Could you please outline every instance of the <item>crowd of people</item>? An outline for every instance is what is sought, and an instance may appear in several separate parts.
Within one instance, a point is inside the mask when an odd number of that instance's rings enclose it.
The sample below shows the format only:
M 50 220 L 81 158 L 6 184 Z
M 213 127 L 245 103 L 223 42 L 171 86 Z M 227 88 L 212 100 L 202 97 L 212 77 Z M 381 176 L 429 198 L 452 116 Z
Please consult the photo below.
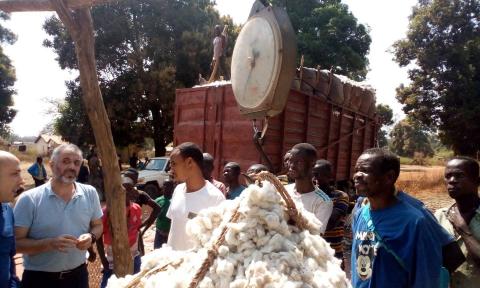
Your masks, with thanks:
M 329 243 L 354 287 L 478 287 L 480 280 L 480 230 L 479 163 L 472 158 L 457 156 L 447 162 L 444 177 L 447 192 L 454 201 L 453 205 L 440 209 L 432 214 L 421 201 L 402 191 L 397 190 L 395 185 L 400 173 L 400 163 L 397 155 L 382 149 L 374 148 L 364 151 L 356 162 L 353 178 L 355 193 L 338 190 L 332 182 L 334 167 L 328 160 L 319 159 L 314 145 L 300 142 L 284 155 L 284 175 L 279 176 L 287 191 L 322 223 L 321 236 Z M 11 202 L 24 183 L 20 175 L 20 161 L 8 152 L 0 151 L 0 199 L 2 211 L 0 219 L 0 288 L 20 287 L 13 257 L 17 252 L 23 254 L 24 264 L 21 287 L 88 287 L 87 254 L 90 262 L 96 259 L 95 244 L 103 269 L 102 288 L 113 273 L 112 231 L 108 217 L 108 207 L 101 207 L 102 193 L 93 185 L 84 184 L 79 181 L 84 163 L 82 151 L 74 144 L 63 144 L 54 150 L 50 158 L 51 178 L 49 182 L 40 157 L 28 170 L 34 179 L 36 187 L 20 194 L 12 210 Z M 182 143 L 173 149 L 170 156 L 170 179 L 163 183 L 161 198 L 153 199 L 146 193 L 137 189 L 138 171 L 132 167 L 122 172 L 123 193 L 126 193 L 126 206 L 128 241 L 135 273 L 139 272 L 143 253 L 143 234 L 155 223 L 154 249 L 167 245 L 176 250 L 189 250 L 193 245 L 186 233 L 186 223 L 202 210 L 239 197 L 248 184 L 242 180 L 242 170 L 237 162 L 227 162 L 223 168 L 223 182 L 212 177 L 215 161 L 211 154 L 205 153 L 195 143 Z M 246 176 L 269 170 L 263 164 L 255 163 L 244 172 Z M 148 215 L 143 215 L 142 205 L 150 207 Z

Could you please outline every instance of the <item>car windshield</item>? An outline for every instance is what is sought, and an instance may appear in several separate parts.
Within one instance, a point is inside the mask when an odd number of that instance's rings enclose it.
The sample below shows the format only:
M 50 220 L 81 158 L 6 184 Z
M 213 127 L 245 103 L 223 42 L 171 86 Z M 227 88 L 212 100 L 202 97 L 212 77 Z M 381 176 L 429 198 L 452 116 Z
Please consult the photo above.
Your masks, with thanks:
M 160 171 L 164 170 L 165 165 L 167 161 L 167 159 L 150 159 L 145 168 L 145 170 L 155 170 Z

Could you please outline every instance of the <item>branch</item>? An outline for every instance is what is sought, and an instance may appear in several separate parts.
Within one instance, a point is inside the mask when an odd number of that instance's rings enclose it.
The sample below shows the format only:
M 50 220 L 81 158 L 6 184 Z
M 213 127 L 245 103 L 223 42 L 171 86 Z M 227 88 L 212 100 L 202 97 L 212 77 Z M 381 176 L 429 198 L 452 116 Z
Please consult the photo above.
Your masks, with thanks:
M 76 38 L 78 32 L 78 28 L 73 18 L 71 11 L 67 8 L 66 1 L 64 0 L 50 0 L 51 6 L 56 10 L 57 14 L 61 20 L 70 32 L 71 35 L 73 36 L 74 40 L 78 40 Z
M 7 12 L 16 12 L 39 11 L 55 11 L 54 7 L 49 0 L 0 0 L 0 10 Z M 74 9 L 103 4 L 113 1 L 111 0 L 66 0 L 65 2 L 67 7 L 70 9 Z

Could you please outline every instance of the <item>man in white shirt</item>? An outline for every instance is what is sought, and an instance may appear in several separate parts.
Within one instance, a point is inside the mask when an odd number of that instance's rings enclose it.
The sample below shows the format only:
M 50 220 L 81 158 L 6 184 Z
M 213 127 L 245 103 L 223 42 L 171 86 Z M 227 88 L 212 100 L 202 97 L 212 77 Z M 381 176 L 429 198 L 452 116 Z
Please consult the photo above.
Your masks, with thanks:
M 317 151 L 313 145 L 306 143 L 301 143 L 294 146 L 290 151 L 291 156 L 288 162 L 288 176 L 295 180 L 295 184 L 290 184 L 286 186 L 287 191 L 291 193 L 293 197 L 302 202 L 305 209 L 315 215 L 322 223 L 321 232 L 323 234 L 325 230 L 333 209 L 333 203 L 326 193 L 325 193 L 313 184 L 312 177 L 312 170 L 317 159 Z
M 199 147 L 193 143 L 187 142 L 181 144 L 174 149 L 170 156 L 171 174 L 175 182 L 185 182 L 178 185 L 175 189 L 172 197 L 170 206 L 166 216 L 171 219 L 171 226 L 167 244 L 175 250 L 187 250 L 193 248 L 193 244 L 190 240 L 186 233 L 186 224 L 189 219 L 193 219 L 201 210 L 218 205 L 225 200 L 224 194 L 211 183 L 205 180 L 202 173 L 203 159 L 203 154 Z

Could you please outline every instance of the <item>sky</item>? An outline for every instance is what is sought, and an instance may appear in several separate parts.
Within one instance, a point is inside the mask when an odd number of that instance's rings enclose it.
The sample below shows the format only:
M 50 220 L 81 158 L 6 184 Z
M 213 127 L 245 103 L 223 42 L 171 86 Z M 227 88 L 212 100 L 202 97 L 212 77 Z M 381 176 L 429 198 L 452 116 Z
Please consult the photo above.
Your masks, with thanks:
M 65 81 L 76 78 L 76 74 L 69 71 L 61 70 L 55 58 L 56 54 L 50 49 L 42 46 L 43 40 L 48 37 L 41 27 L 46 19 L 54 14 L 50 12 L 22 12 L 11 14 L 11 19 L 1 24 L 10 29 L 17 35 L 18 39 L 14 45 L 6 45 L 3 50 L 10 58 L 16 70 L 17 80 L 15 86 L 17 93 L 14 97 L 15 107 L 18 111 L 17 115 L 10 126 L 15 134 L 22 136 L 28 136 L 37 135 L 55 116 L 52 112 L 53 105 L 51 100 L 60 101 L 65 97 Z M 396 40 L 404 38 L 408 25 L 408 17 L 411 12 L 411 7 L 417 2 L 414 0 L 343 0 L 348 6 L 359 22 L 369 27 L 372 41 L 368 57 L 370 63 L 366 81 L 377 90 L 377 103 L 384 103 L 390 105 L 394 111 L 394 117 L 397 121 L 404 117 L 399 103 L 395 100 L 395 90 L 401 83 L 408 84 L 407 73 L 406 69 L 402 69 L 392 60 L 393 55 L 388 51 Z M 230 15 L 238 25 L 244 23 L 247 19 L 253 0 L 216 0 L 217 8 L 222 15 Z

